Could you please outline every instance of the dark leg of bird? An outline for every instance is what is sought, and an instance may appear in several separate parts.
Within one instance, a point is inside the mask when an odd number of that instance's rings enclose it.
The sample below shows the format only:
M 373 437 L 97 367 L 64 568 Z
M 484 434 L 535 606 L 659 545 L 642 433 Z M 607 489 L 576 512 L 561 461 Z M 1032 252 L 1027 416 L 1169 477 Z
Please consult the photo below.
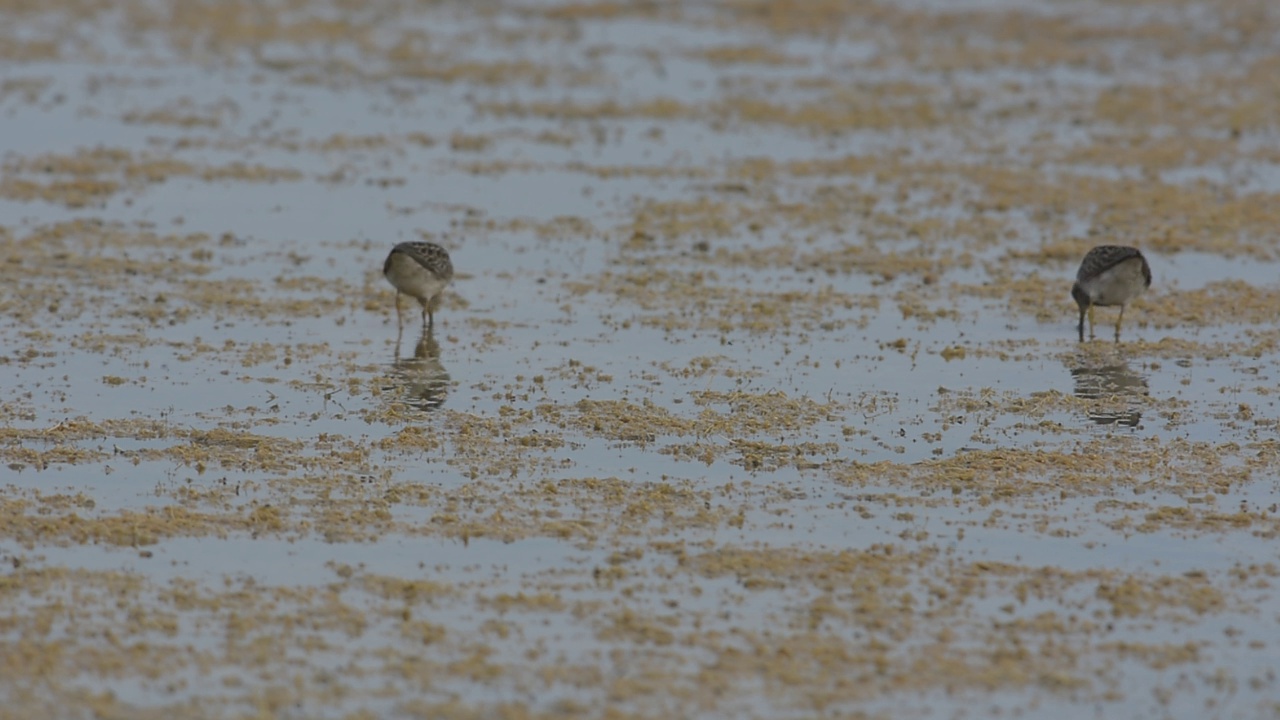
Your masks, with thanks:
M 1125 306 L 1121 305 L 1119 316 L 1117 320 L 1115 331 L 1115 341 L 1118 342 L 1120 341 L 1121 328 Z
M 1081 306 L 1078 327 L 1079 339 L 1080 343 L 1084 341 L 1084 333 L 1086 309 Z
M 400 300 L 401 293 L 398 290 L 395 297 L 395 307 L 397 315 L 398 331 L 398 337 L 403 328 L 402 323 L 402 314 Z
M 423 302 L 422 307 L 422 328 L 425 330 L 429 328 L 432 320 L 428 304 Z
M 441 295 L 437 294 L 424 306 L 427 313 L 428 322 L 427 326 L 428 332 L 434 329 L 434 310 L 439 308 Z

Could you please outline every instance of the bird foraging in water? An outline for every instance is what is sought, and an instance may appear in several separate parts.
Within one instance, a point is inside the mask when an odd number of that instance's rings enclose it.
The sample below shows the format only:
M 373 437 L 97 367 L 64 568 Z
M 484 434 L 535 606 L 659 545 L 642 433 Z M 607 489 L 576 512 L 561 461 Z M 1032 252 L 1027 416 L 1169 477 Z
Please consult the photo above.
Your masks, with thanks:
M 1115 338 L 1118 343 L 1125 305 L 1139 296 L 1149 287 L 1152 281 L 1152 273 L 1144 256 L 1136 248 L 1125 246 L 1104 245 L 1095 247 L 1086 254 L 1079 269 L 1071 293 L 1079 308 L 1080 314 L 1078 329 L 1080 342 L 1084 340 L 1084 324 L 1086 313 L 1089 317 L 1090 339 L 1094 337 L 1093 307 L 1121 306 L 1116 325 Z
M 384 275 L 390 284 L 396 288 L 396 309 L 399 332 L 403 330 L 400 303 L 400 294 L 407 294 L 417 299 L 422 307 L 423 328 L 429 330 L 433 328 L 434 322 L 433 313 L 438 309 L 442 293 L 453 277 L 453 267 L 447 251 L 439 245 L 427 242 L 404 242 L 396 245 L 387 256 L 383 269 Z

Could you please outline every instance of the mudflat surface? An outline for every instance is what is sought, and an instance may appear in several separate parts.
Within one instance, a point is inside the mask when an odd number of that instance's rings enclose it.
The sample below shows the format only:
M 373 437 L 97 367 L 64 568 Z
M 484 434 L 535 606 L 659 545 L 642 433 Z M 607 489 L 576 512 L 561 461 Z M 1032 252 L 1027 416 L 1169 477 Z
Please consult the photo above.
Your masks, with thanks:
M 217 2 L 0 2 L 0 717 L 661 718 L 1265 717 L 1280 713 L 1278 358 L 1280 354 L 1280 7 L 1268 0 L 970 2 Z M 1097 310 L 1097 340 L 1078 343 L 1069 287 L 1085 251 L 1104 242 L 1142 247 L 1156 276 L 1113 342 L 1116 309 Z M 381 263 L 395 242 L 426 239 L 449 248 L 457 273 L 428 336 L 409 300 L 402 335 Z

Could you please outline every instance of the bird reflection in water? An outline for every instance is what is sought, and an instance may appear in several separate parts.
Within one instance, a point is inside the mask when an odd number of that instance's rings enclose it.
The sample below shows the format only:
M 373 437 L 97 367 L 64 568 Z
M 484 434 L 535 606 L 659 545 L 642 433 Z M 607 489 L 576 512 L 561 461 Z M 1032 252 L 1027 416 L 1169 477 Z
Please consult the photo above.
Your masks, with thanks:
M 1071 369 L 1074 385 L 1074 394 L 1079 398 L 1092 401 L 1087 413 L 1090 420 L 1099 425 L 1118 425 L 1126 427 L 1137 427 L 1141 418 L 1141 399 L 1150 396 L 1148 382 L 1144 376 L 1131 370 L 1126 362 L 1122 361 L 1105 364 L 1089 364 L 1088 359 L 1081 357 L 1079 366 Z
M 437 409 L 444 403 L 452 380 L 440 360 L 441 349 L 434 337 L 432 329 L 426 328 L 414 348 L 412 356 L 400 357 L 400 344 L 396 343 L 395 358 L 390 370 L 389 377 L 393 384 L 383 388 L 384 392 L 394 393 L 395 399 L 419 410 L 430 411 Z

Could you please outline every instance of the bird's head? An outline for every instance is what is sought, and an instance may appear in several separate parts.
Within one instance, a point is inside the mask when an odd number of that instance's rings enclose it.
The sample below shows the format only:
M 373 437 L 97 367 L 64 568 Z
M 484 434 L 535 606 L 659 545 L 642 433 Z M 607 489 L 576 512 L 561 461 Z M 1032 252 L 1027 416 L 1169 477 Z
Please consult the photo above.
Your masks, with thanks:
M 1089 297 L 1078 282 L 1073 284 L 1071 292 L 1073 298 L 1082 311 L 1089 307 L 1091 303 Z

